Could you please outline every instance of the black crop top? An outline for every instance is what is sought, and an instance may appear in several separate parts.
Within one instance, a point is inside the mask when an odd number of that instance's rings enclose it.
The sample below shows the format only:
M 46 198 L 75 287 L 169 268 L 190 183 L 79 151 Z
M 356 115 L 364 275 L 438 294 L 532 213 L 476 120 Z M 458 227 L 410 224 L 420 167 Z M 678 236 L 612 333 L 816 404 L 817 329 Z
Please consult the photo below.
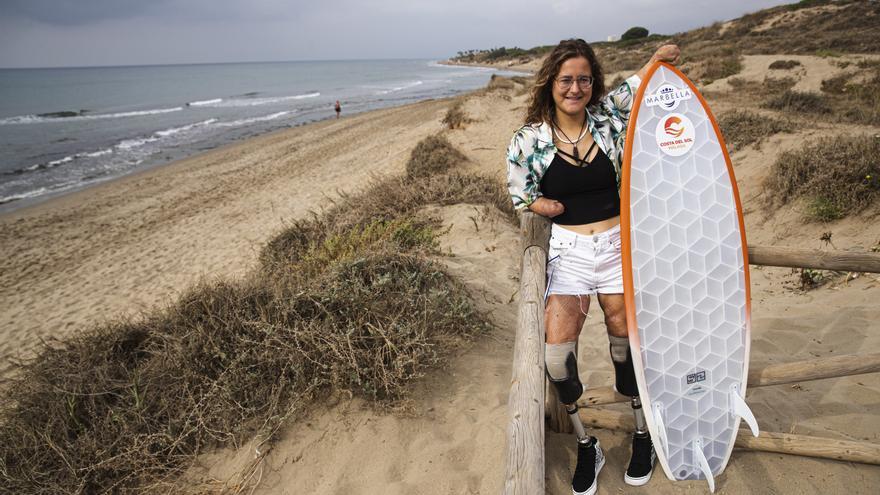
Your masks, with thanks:
M 540 188 L 544 197 L 561 202 L 565 209 L 563 213 L 551 219 L 554 223 L 564 225 L 581 225 L 600 221 L 620 215 L 620 200 L 616 180 L 616 175 L 611 162 L 600 148 L 592 161 L 584 166 L 573 165 L 564 159 L 557 153 L 540 181 Z

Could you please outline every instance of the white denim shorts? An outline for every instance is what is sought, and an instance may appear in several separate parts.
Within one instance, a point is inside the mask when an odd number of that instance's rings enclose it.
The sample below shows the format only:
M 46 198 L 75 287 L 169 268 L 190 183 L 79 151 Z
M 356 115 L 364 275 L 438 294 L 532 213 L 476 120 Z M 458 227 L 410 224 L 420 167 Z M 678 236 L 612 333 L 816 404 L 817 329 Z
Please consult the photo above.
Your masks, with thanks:
M 553 224 L 549 246 L 547 270 L 547 287 L 544 298 L 552 294 L 575 295 L 610 294 L 623 294 L 620 226 L 618 225 L 606 231 L 592 235 L 582 235 Z

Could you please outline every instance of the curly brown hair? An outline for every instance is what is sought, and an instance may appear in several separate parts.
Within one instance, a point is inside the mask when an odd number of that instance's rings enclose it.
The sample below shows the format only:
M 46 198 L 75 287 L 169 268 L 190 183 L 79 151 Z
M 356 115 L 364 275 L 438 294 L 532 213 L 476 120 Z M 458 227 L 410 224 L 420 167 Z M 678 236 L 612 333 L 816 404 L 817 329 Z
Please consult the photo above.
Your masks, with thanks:
M 539 124 L 545 122 L 553 122 L 555 114 L 555 104 L 552 94 L 552 85 L 563 63 L 572 58 L 583 57 L 589 62 L 594 80 L 592 87 L 592 94 L 587 106 L 595 105 L 604 95 L 605 91 L 603 71 L 593 50 L 588 43 L 581 39 L 570 39 L 561 41 L 545 59 L 535 78 L 535 83 L 531 90 L 531 97 L 527 107 L 525 124 Z

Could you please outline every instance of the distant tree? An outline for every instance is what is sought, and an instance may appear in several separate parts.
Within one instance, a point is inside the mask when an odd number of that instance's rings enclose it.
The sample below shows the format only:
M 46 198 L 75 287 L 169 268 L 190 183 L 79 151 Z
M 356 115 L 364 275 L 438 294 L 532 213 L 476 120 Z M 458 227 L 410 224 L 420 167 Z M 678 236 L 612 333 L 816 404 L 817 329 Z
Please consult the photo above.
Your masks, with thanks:
M 647 37 L 649 33 L 648 29 L 641 27 L 636 26 L 629 29 L 621 36 L 621 41 L 625 40 L 636 39 Z

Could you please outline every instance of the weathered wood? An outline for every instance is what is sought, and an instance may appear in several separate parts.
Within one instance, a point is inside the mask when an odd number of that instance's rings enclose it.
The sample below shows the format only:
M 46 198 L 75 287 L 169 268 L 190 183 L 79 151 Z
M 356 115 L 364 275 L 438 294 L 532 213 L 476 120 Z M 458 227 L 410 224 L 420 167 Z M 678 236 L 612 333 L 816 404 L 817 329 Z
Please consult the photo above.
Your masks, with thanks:
M 755 451 L 771 452 L 868 464 L 880 465 L 880 444 L 832 439 L 827 438 L 762 431 L 758 438 L 753 437 L 747 429 L 741 429 L 734 444 L 736 448 Z M 591 407 L 579 410 L 580 416 L 585 425 L 612 430 L 629 431 L 633 429 L 632 414 L 599 408 Z
M 761 369 L 754 369 L 749 373 L 748 386 L 755 387 L 800 382 L 862 374 L 880 372 L 880 353 L 860 355 L 849 355 L 819 358 L 803 361 L 771 365 L 765 367 Z
M 758 438 L 754 437 L 746 430 L 741 430 L 735 442 L 736 448 L 768 452 L 773 452 L 819 458 L 832 459 L 841 461 L 880 465 L 880 445 L 872 443 L 832 439 L 821 437 L 769 432 L 762 432 Z
M 786 267 L 820 269 L 843 271 L 880 273 L 880 253 L 832 251 L 768 246 L 759 246 L 749 245 L 748 250 L 749 263 L 755 265 L 779 266 Z
M 546 248 L 527 241 L 524 245 L 521 274 L 519 315 L 514 347 L 513 370 L 508 403 L 508 425 L 507 452 L 503 494 L 525 494 L 544 493 L 544 390 L 545 384 L 543 346 L 544 342 L 543 293 L 545 285 Z M 535 230 L 533 214 L 525 214 L 520 223 L 524 231 Z
M 523 252 L 530 246 L 536 246 L 544 250 L 545 256 L 548 250 L 551 224 L 548 218 L 527 210 L 522 213 L 520 220 L 520 230 Z M 539 268 L 544 271 L 546 263 Z
M 752 369 L 749 374 L 748 381 L 748 388 L 785 384 L 871 373 L 880 372 L 880 353 L 827 357 L 795 362 L 771 365 L 765 367 L 761 369 Z M 589 406 L 629 401 L 629 397 L 618 394 L 610 387 L 589 388 L 577 403 L 582 406 Z

